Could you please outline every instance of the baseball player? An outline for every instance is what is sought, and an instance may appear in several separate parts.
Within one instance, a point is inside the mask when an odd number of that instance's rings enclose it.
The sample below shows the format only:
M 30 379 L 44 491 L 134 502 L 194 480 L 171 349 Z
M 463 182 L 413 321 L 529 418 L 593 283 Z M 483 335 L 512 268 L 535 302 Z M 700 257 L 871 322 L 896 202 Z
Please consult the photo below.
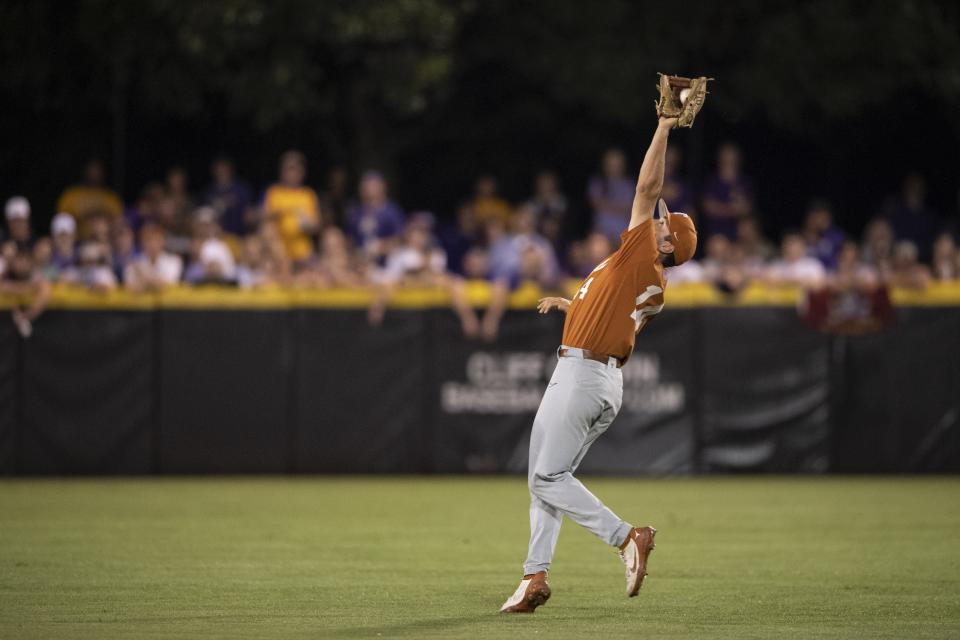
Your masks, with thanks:
M 567 516 L 618 550 L 626 568 L 626 593 L 636 597 L 646 574 L 647 559 L 654 546 L 655 529 L 650 526 L 635 527 L 616 516 L 573 475 L 592 443 L 610 426 L 622 405 L 622 367 L 633 351 L 636 333 L 663 307 L 664 267 L 679 265 L 693 256 L 698 239 L 692 220 L 683 213 L 669 213 L 660 197 L 664 179 L 664 161 L 669 133 L 678 123 L 678 118 L 661 116 L 639 174 L 628 230 L 622 232 L 620 247 L 589 274 L 572 300 L 544 297 L 537 306 L 541 314 L 557 309 L 566 313 L 559 361 L 540 404 L 531 433 L 528 480 L 531 495 L 529 548 L 520 585 L 501 607 L 503 613 L 532 612 L 549 599 L 551 592 L 547 579 L 563 516 Z M 659 219 L 652 217 L 655 206 L 659 211 Z

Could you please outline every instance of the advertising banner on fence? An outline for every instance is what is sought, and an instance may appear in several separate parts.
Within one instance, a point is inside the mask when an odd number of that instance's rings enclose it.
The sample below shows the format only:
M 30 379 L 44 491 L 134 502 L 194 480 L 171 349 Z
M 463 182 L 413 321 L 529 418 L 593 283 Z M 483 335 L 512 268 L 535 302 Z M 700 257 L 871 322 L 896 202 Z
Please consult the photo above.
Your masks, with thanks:
M 438 388 L 435 448 L 438 472 L 526 472 L 529 432 L 542 396 L 557 361 L 556 352 L 562 332 L 562 316 L 515 313 L 505 318 L 502 335 L 495 348 L 456 340 L 457 324 L 451 320 L 439 321 L 439 343 L 447 346 L 437 355 Z M 659 319 L 641 334 L 637 350 L 623 369 L 624 399 L 621 412 L 613 426 L 593 446 L 582 465 L 583 471 L 613 473 L 668 473 L 689 471 L 693 445 L 692 412 L 690 403 L 692 314 L 678 311 L 667 322 Z

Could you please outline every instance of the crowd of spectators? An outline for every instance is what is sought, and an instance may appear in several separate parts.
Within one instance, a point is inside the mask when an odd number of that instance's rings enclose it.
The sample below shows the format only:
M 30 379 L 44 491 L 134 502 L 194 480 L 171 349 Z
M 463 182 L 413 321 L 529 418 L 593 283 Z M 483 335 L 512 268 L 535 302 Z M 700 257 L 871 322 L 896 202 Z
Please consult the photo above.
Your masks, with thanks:
M 375 170 L 362 173 L 354 186 L 344 167 L 330 169 L 320 194 L 307 184 L 307 160 L 301 152 L 289 151 L 280 156 L 277 181 L 258 193 L 238 176 L 229 157 L 212 161 L 208 187 L 194 190 L 183 167 L 171 167 L 162 181 L 148 183 L 128 206 L 106 183 L 103 164 L 93 159 L 85 165 L 81 182 L 67 188 L 59 198 L 48 235 L 33 224 L 30 202 L 20 195 L 7 199 L 0 257 L 0 292 L 23 299 L 12 315 L 20 332 L 28 336 L 50 293 L 50 283 L 67 283 L 105 293 L 121 286 L 139 292 L 157 291 L 175 284 L 213 284 L 252 288 L 275 286 L 318 288 L 367 286 L 375 292 L 369 322 L 381 323 L 393 292 L 404 286 L 442 287 L 448 291 L 466 336 L 494 340 L 511 291 L 523 282 L 533 282 L 545 289 L 554 289 L 566 278 L 582 278 L 615 249 L 628 223 L 636 180 L 622 151 L 612 148 L 603 155 L 598 171 L 585 188 L 591 224 L 585 237 L 567 237 L 581 213 L 573 211 L 556 174 L 545 170 L 536 175 L 529 198 L 512 204 L 500 194 L 495 176 L 481 175 L 448 224 L 440 224 L 431 212 L 407 212 L 391 198 L 386 178 Z M 801 286 L 811 290 L 872 292 L 890 285 L 923 290 L 930 281 L 960 278 L 960 256 L 951 225 L 928 208 L 923 177 L 910 174 L 901 190 L 871 219 L 860 240 L 837 225 L 829 202 L 811 202 L 801 228 L 784 232 L 778 246 L 765 236 L 752 180 L 743 173 L 741 151 L 729 143 L 717 151 L 716 169 L 697 194 L 681 173 L 682 158 L 677 148 L 668 149 L 663 195 L 671 210 L 688 212 L 699 222 L 700 246 L 698 258 L 668 271 L 670 282 L 703 282 L 732 295 L 754 282 Z M 474 278 L 491 282 L 491 303 L 481 316 L 469 304 L 464 284 Z

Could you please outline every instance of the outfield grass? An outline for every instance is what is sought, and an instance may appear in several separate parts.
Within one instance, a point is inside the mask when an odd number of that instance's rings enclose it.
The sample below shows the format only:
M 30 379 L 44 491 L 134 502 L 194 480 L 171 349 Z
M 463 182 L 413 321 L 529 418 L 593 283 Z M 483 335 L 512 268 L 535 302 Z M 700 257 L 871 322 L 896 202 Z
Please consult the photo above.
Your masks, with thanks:
M 960 479 L 588 479 L 588 485 L 622 516 L 658 526 L 657 548 L 651 557 L 650 576 L 639 599 L 624 598 L 621 565 L 615 553 L 571 522 L 565 523 L 551 576 L 554 598 L 533 616 L 501 617 L 496 611 L 519 581 L 527 534 L 527 497 L 523 479 L 310 478 L 226 479 L 13 480 L 0 482 L 0 638 L 202 637 L 207 638 L 619 638 L 960 638 Z

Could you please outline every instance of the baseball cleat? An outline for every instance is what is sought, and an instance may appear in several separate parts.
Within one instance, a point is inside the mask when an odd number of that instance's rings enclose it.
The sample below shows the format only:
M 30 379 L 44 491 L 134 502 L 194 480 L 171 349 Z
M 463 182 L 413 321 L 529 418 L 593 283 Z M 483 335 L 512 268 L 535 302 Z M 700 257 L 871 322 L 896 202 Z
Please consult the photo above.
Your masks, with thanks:
M 551 595 L 551 591 L 546 579 L 546 573 L 541 571 L 535 574 L 524 576 L 516 591 L 503 605 L 500 610 L 501 613 L 533 613 L 537 607 L 545 603 Z
M 628 597 L 637 596 L 647 574 L 646 570 L 649 555 L 655 546 L 654 539 L 656 531 L 653 527 L 647 526 L 631 529 L 626 539 L 620 548 L 620 558 L 625 563 L 626 591 Z

